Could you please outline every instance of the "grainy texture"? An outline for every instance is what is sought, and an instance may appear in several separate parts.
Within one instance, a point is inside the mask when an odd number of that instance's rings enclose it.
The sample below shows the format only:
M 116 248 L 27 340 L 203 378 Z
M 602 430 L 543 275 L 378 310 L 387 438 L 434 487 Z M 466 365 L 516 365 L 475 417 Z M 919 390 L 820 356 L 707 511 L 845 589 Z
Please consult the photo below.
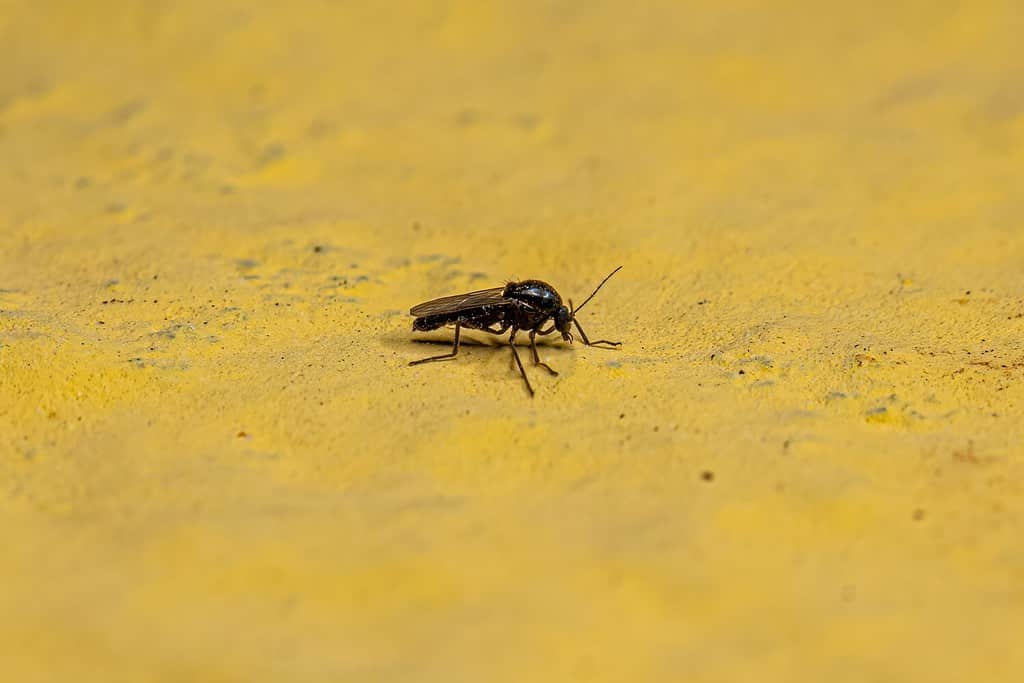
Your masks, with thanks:
M 0 2 L 0 559 L 0 674 L 7 681 L 723 681 L 1011 681 L 1024 677 L 1024 490 L 1024 184 L 1024 16 L 1018 2 L 399 3 L 85 2 Z M 466 345 L 457 361 L 407 368 L 406 362 L 447 348 L 413 341 L 407 307 L 433 297 L 499 285 L 509 277 L 545 279 L 578 300 L 618 263 L 625 266 L 581 316 L 590 335 L 625 340 L 621 352 L 549 344 L 542 354 L 562 375 L 531 372 L 538 396 L 528 399 L 505 349 Z

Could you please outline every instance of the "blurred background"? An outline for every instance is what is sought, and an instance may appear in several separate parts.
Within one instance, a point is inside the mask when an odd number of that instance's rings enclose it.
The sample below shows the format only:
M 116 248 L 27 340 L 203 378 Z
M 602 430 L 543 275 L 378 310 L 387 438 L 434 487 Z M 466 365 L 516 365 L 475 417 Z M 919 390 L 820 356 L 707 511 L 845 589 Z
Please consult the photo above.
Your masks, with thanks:
M 1016 2 L 495 2 L 87 2 L 0 0 L 0 521 L 7 537 L 0 564 L 0 673 L 8 680 L 632 681 L 637 680 L 1009 680 L 1024 671 L 1021 527 L 1024 331 L 1024 69 L 1019 46 L 1024 18 Z M 479 336 L 450 364 L 407 367 L 407 361 L 445 351 L 450 334 L 412 335 L 407 308 L 428 298 L 538 277 L 578 301 L 618 264 L 625 265 L 581 315 L 590 337 L 624 340 L 619 352 L 548 342 L 541 353 L 562 374 L 530 373 L 538 396 L 528 398 L 505 350 Z

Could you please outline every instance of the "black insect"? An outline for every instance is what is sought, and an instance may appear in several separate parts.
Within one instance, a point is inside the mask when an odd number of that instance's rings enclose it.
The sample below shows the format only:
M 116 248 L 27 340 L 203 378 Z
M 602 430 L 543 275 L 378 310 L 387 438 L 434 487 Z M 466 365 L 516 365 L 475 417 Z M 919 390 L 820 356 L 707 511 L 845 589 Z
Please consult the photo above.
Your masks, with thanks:
M 569 325 L 575 325 L 584 344 L 607 348 L 619 346 L 621 342 L 599 340 L 591 342 L 576 318 L 578 313 L 622 266 L 608 274 L 579 307 L 574 308 L 570 299 L 567 309 L 556 290 L 549 284 L 539 280 L 527 280 L 509 283 L 505 286 L 435 299 L 413 307 L 409 313 L 417 318 L 413 323 L 413 331 L 428 331 L 454 324 L 454 343 L 451 353 L 410 362 L 410 365 L 456 358 L 460 344 L 460 331 L 463 327 L 500 335 L 511 329 L 509 340 L 515 362 L 532 397 L 534 393 L 515 346 L 516 334 L 521 331 L 528 331 L 534 364 L 544 367 L 553 375 L 559 374 L 539 358 L 535 338 L 558 331 L 566 342 L 574 342 Z M 542 329 L 550 321 L 550 327 Z

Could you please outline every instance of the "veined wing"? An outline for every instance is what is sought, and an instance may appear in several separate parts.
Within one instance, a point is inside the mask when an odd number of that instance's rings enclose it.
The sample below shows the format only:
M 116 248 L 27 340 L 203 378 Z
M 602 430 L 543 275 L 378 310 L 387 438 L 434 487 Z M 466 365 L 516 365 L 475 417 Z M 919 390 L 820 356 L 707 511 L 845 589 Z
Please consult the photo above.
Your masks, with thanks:
M 504 286 L 478 291 L 438 298 L 416 305 L 410 310 L 410 314 L 417 317 L 436 315 L 449 314 L 468 309 L 478 308 L 484 306 L 505 304 L 511 301 L 502 296 Z

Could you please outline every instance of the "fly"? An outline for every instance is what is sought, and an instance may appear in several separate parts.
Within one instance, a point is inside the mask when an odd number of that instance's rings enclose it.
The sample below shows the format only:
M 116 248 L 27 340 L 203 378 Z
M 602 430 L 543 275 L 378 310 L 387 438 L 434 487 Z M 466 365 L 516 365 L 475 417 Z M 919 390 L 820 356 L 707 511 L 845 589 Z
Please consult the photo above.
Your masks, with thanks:
M 585 345 L 606 348 L 618 347 L 622 343 L 604 340 L 590 341 L 576 317 L 579 312 L 622 266 L 608 274 L 579 307 L 573 307 L 571 299 L 567 308 L 557 292 L 549 283 L 538 280 L 511 281 L 505 286 L 435 299 L 415 306 L 409 312 L 414 317 L 413 331 L 429 331 L 450 325 L 454 326 L 454 341 L 451 353 L 412 361 L 412 365 L 455 358 L 460 348 L 460 329 L 465 328 L 501 335 L 510 330 L 509 342 L 515 362 L 531 396 L 534 392 L 526 373 L 515 345 L 516 336 L 521 330 L 528 333 L 534 364 L 543 367 L 552 375 L 559 374 L 539 358 L 535 337 L 559 332 L 564 340 L 572 343 L 574 339 L 569 327 L 574 325 Z

